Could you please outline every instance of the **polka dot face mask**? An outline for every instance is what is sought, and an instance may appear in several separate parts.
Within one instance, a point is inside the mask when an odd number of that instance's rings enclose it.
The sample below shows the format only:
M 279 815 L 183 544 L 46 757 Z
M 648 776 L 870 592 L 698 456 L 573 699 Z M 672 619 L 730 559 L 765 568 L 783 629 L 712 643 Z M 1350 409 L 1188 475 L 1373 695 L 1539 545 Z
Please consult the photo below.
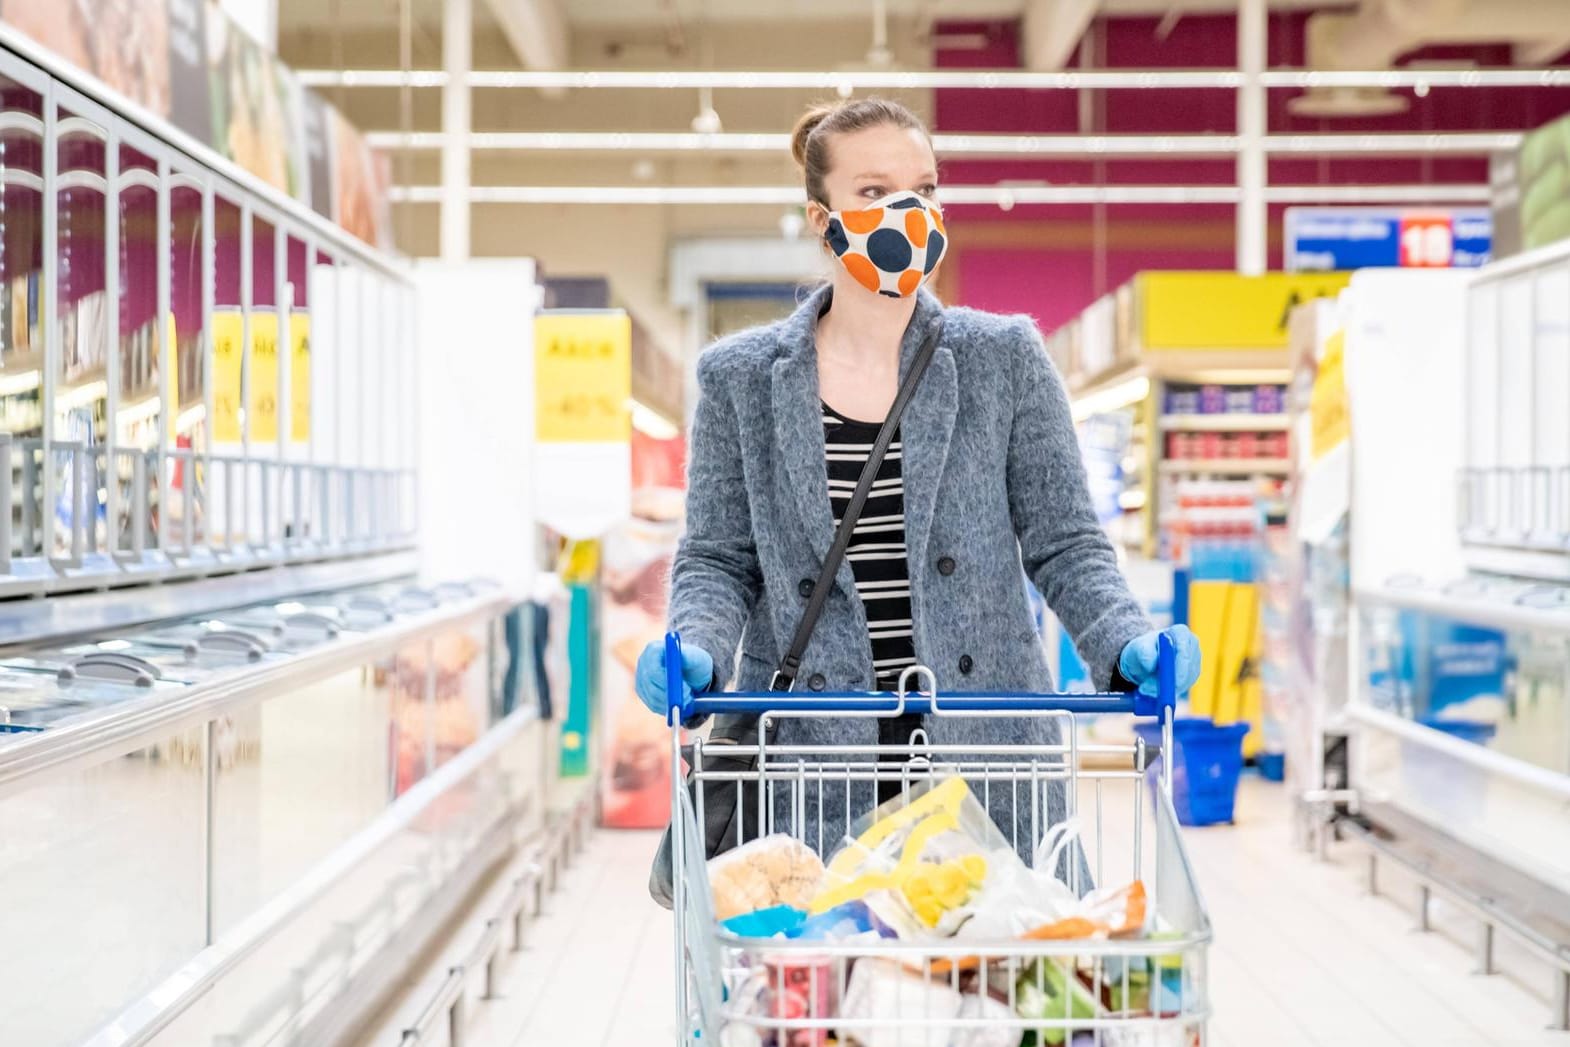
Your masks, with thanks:
M 869 291 L 890 297 L 905 297 L 914 294 L 935 270 L 946 250 L 946 232 L 938 204 L 913 191 L 901 191 L 883 197 L 861 210 L 828 211 L 828 224 L 823 238 L 850 275 Z

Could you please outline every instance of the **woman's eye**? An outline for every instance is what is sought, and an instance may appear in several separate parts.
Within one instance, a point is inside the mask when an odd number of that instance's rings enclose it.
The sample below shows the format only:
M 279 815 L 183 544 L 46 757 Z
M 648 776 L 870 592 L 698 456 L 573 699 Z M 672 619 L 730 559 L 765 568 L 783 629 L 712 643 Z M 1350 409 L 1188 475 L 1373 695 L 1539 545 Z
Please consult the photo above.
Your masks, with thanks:
M 924 197 L 930 197 L 934 196 L 937 190 L 936 185 L 928 184 L 919 188 L 918 191 Z
M 869 199 L 877 199 L 887 194 L 881 186 L 872 185 L 865 187 L 862 191 L 862 195 Z

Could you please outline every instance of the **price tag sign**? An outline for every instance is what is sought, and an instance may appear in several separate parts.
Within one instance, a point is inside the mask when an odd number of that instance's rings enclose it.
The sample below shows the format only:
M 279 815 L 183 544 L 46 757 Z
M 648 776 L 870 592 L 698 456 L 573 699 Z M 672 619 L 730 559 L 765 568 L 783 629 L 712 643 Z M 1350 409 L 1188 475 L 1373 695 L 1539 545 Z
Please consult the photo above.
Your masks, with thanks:
M 541 313 L 535 320 L 536 439 L 541 443 L 627 443 L 631 437 L 631 319 L 623 313 L 601 313 Z
M 309 441 L 311 432 L 310 318 L 308 314 L 293 312 L 290 316 L 291 355 L 290 366 L 290 437 L 292 441 L 301 443 Z
M 1422 268 L 1447 268 L 1452 265 L 1454 250 L 1454 239 L 1450 214 L 1403 214 L 1400 219 L 1399 249 L 1401 267 Z
M 247 414 L 250 426 L 250 439 L 254 442 L 272 442 L 278 440 L 278 398 L 279 390 L 278 355 L 278 318 L 276 314 L 253 311 L 250 318 L 251 352 L 249 375 Z
M 215 310 L 211 319 L 213 343 L 213 369 L 212 382 L 214 401 L 213 438 L 218 443 L 239 444 L 243 438 L 240 415 L 242 386 L 242 318 L 239 310 Z
M 1345 333 L 1337 330 L 1325 343 L 1325 350 L 1319 362 L 1310 397 L 1311 449 L 1313 461 L 1318 461 L 1350 436 L 1350 420 L 1348 396 L 1345 384 L 1344 351 Z
M 1411 209 L 1368 207 L 1309 207 L 1286 209 L 1284 265 L 1288 271 L 1345 271 L 1371 267 L 1404 268 L 1467 268 L 1485 265 L 1492 257 L 1493 218 L 1487 208 L 1439 208 Z

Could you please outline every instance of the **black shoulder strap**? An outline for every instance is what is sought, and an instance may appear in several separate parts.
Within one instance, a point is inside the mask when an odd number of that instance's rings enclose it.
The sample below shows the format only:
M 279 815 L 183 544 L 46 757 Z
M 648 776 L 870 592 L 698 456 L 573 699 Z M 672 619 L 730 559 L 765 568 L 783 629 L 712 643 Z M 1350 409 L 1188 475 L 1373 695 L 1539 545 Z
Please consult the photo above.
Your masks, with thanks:
M 815 626 L 831 590 L 858 520 L 904 412 L 942 337 L 943 322 L 940 314 L 917 353 L 880 429 L 843 516 L 790 644 L 772 680 L 770 690 L 791 691 Z

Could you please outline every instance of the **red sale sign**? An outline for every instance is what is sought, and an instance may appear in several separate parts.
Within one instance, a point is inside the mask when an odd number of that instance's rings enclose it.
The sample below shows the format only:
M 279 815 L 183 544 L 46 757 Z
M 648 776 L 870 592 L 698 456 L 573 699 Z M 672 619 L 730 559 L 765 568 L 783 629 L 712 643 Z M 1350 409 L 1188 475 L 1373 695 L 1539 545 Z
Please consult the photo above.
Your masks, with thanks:
M 1401 267 L 1432 268 L 1448 268 L 1453 264 L 1454 240 L 1451 217 L 1448 213 L 1430 214 L 1414 213 L 1401 215 L 1399 242 Z

